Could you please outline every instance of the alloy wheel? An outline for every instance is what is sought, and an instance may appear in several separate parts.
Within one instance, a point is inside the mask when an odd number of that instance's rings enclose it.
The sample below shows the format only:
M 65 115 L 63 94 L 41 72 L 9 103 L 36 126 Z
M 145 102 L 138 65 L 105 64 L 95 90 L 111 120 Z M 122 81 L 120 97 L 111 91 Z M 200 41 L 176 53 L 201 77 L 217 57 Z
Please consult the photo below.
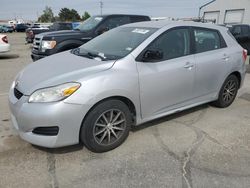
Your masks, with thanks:
M 227 84 L 225 86 L 223 92 L 223 100 L 227 103 L 232 102 L 230 101 L 234 100 L 235 96 L 237 93 L 237 84 L 235 80 L 229 80 Z
M 105 146 L 113 144 L 120 139 L 124 132 L 126 128 L 126 121 L 125 114 L 121 111 L 117 109 L 110 109 L 110 110 L 103 112 L 97 119 L 93 128 L 93 133 L 95 141 L 99 144 Z

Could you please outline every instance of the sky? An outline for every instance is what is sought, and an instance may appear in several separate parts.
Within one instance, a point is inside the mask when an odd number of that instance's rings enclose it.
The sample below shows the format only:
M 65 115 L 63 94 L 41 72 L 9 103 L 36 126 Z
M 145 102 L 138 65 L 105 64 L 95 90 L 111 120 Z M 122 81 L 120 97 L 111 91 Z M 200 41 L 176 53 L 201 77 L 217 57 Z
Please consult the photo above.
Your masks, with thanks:
M 199 11 L 199 7 L 212 0 L 102 0 L 104 5 L 103 6 L 103 14 L 117 13 L 121 13 L 138 14 L 148 15 L 152 17 L 172 17 L 176 18 L 197 17 Z M 21 18 L 25 20 L 37 20 L 38 16 L 41 15 L 46 5 L 51 7 L 55 15 L 57 15 L 61 8 L 66 7 L 72 9 L 76 9 L 81 16 L 86 10 L 92 15 L 100 15 L 100 0 L 1 0 L 0 7 L 0 20 L 7 19 Z

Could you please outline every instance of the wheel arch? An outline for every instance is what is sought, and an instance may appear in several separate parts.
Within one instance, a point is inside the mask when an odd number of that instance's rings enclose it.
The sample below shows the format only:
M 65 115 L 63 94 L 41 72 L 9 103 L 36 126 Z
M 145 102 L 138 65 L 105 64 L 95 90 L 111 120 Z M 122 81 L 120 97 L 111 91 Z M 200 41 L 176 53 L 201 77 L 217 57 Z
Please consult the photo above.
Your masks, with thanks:
M 239 86 L 241 86 L 242 78 L 240 72 L 236 71 L 234 72 L 233 72 L 228 76 L 233 75 L 235 75 L 237 78 L 239 82 Z
M 81 140 L 81 136 L 80 136 L 83 125 L 85 120 L 88 115 L 95 107 L 101 103 L 102 103 L 109 100 L 118 100 L 123 102 L 128 107 L 130 112 L 131 112 L 132 120 L 132 124 L 133 126 L 136 122 L 136 117 L 137 113 L 136 108 L 133 102 L 129 98 L 122 96 L 112 96 L 105 98 L 99 101 L 92 106 L 85 115 L 82 121 L 79 133 L 79 142 L 83 142 Z

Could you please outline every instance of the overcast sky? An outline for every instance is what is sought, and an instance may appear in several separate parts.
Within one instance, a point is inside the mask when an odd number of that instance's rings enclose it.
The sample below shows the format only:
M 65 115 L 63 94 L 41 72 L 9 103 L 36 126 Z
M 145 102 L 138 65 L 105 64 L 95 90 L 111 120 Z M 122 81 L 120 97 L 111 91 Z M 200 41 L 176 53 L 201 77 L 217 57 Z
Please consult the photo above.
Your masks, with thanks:
M 102 0 L 104 4 L 103 9 L 103 14 L 116 13 L 143 14 L 155 17 L 193 17 L 198 15 L 199 7 L 207 2 L 211 0 Z M 22 18 L 26 20 L 36 20 L 38 16 L 42 14 L 42 12 L 46 5 L 52 7 L 54 14 L 58 14 L 59 10 L 64 7 L 76 9 L 81 16 L 86 10 L 92 15 L 100 14 L 100 0 L 1 0 L 0 13 L 0 19 L 12 19 L 16 17 L 18 18 Z

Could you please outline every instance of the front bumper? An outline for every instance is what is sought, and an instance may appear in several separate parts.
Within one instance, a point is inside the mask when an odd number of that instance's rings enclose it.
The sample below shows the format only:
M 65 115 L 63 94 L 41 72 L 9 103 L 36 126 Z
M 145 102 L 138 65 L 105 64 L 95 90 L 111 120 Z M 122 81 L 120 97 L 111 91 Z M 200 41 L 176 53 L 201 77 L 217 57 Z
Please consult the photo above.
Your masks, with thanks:
M 82 121 L 84 116 L 87 112 L 84 107 L 84 105 L 73 104 L 69 104 L 62 101 L 53 103 L 28 103 L 28 96 L 23 96 L 18 100 L 14 95 L 13 88 L 11 88 L 9 95 L 9 104 L 11 112 L 11 118 L 13 126 L 16 128 L 21 138 L 32 144 L 44 147 L 50 148 L 54 148 L 72 145 L 79 143 L 79 135 Z M 32 132 L 35 128 L 40 127 L 48 127 L 59 126 L 59 131 L 56 136 L 48 136 L 36 134 Z
M 0 53 L 6 52 L 10 51 L 10 44 L 1 44 L 0 49 Z

